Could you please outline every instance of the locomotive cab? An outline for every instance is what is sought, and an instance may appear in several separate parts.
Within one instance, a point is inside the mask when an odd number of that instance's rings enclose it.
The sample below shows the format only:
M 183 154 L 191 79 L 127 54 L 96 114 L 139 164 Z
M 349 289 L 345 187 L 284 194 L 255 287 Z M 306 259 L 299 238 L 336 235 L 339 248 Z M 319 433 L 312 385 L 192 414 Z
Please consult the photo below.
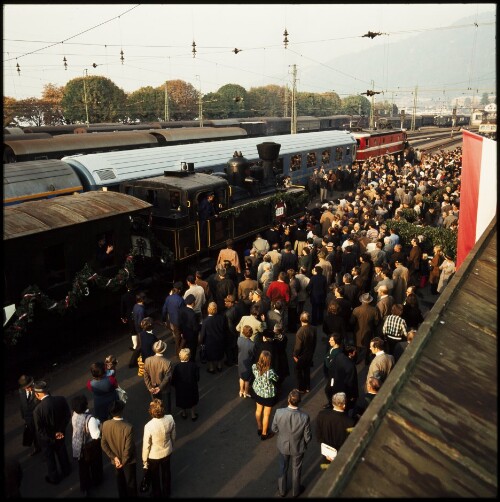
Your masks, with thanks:
M 165 176 L 129 181 L 121 184 L 120 191 L 151 203 L 153 207 L 151 225 L 158 240 L 173 252 L 175 260 L 182 260 L 195 255 L 201 248 L 200 237 L 199 204 L 210 193 L 214 193 L 214 208 L 217 213 L 227 208 L 228 204 L 230 189 L 228 182 L 223 177 L 200 173 L 182 171 L 180 172 L 165 172 Z M 227 220 L 222 219 L 218 221 L 209 221 L 210 247 L 223 242 L 227 237 Z

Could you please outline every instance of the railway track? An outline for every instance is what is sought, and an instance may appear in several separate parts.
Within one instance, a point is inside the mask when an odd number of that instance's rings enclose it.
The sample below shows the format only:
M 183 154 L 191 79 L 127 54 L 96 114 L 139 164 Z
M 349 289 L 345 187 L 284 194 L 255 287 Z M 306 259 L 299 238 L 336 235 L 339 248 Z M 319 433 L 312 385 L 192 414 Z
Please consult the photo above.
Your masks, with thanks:
M 453 130 L 450 128 L 446 131 L 440 131 L 433 134 L 428 132 L 425 132 L 417 137 L 415 135 L 409 137 L 410 143 L 413 148 L 419 148 L 420 150 L 424 150 L 428 153 L 433 153 L 439 150 L 443 150 L 452 149 L 458 146 L 462 143 L 462 131 Z

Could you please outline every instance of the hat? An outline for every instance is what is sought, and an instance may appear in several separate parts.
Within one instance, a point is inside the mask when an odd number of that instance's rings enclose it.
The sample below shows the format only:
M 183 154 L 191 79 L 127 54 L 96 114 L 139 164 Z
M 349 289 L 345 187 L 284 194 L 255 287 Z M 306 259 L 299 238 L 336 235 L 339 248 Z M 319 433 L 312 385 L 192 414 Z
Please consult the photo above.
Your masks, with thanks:
M 262 290 L 258 289 L 255 290 L 251 293 L 256 294 L 261 297 L 262 297 L 263 293 Z
M 157 354 L 163 354 L 165 351 L 167 347 L 167 344 L 161 340 L 159 340 L 153 344 L 153 351 Z
M 327 248 L 332 247 L 333 249 L 334 245 L 332 242 L 328 242 L 326 246 Z
M 359 301 L 363 303 L 370 303 L 373 301 L 373 297 L 368 293 L 364 293 L 366 294 L 362 294 L 359 298 Z
M 39 392 L 46 393 L 48 390 L 48 385 L 45 381 L 41 380 L 34 383 L 34 390 L 35 392 Z
M 18 379 L 19 386 L 21 389 L 25 389 L 28 387 L 32 386 L 34 382 L 33 376 L 23 375 Z
M 194 295 L 193 294 L 189 294 L 185 299 L 185 303 L 188 305 L 194 304 L 196 300 Z

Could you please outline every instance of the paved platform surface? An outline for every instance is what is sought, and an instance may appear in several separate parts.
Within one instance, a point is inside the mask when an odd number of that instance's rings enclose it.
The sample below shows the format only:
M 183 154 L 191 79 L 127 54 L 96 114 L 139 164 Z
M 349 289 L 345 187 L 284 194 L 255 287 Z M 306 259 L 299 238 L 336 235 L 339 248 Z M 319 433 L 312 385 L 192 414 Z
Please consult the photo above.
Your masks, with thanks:
M 196 422 L 182 419 L 173 399 L 173 414 L 177 429 L 177 438 L 171 460 L 172 480 L 172 497 L 186 498 L 211 497 L 265 498 L 277 496 L 278 459 L 275 437 L 263 442 L 256 434 L 255 405 L 253 399 L 240 399 L 237 366 L 225 367 L 221 373 L 209 374 L 201 363 L 200 400 L 197 410 L 200 416 Z M 90 376 L 90 364 L 112 353 L 118 358 L 117 378 L 120 385 L 128 392 L 129 398 L 123 417 L 135 426 L 137 457 L 141 458 L 143 426 L 149 419 L 148 413 L 149 395 L 141 377 L 137 377 L 137 369 L 128 369 L 130 339 L 118 319 L 112 334 L 106 333 L 103 343 L 92 343 L 85 354 L 58 365 L 44 374 L 34 374 L 35 379 L 44 378 L 49 384 L 53 395 L 62 395 L 68 400 L 80 393 L 85 393 L 92 405 L 91 397 L 85 386 Z M 4 458 L 19 460 L 23 471 L 21 493 L 24 498 L 80 498 L 77 464 L 74 460 L 72 474 L 56 486 L 45 483 L 46 468 L 41 455 L 29 457 L 30 449 L 21 446 L 23 425 L 19 411 L 18 390 L 6 393 L 4 400 Z M 314 437 L 304 457 L 302 481 L 306 488 L 304 498 L 322 473 L 319 466 L 321 462 L 320 446 L 315 437 L 315 418 L 325 402 L 322 363 L 326 345 L 321 327 L 318 327 L 318 339 L 311 376 L 311 392 L 304 397 L 301 408 L 311 416 Z M 117 497 L 114 469 L 104 455 L 104 479 L 102 485 L 92 490 L 90 497 Z M 289 391 L 296 386 L 291 356 L 296 334 L 289 333 L 287 347 L 291 375 L 285 380 L 271 416 L 277 408 L 287 406 L 286 398 Z M 167 342 L 167 357 L 176 363 L 172 334 L 159 323 L 154 330 L 156 335 Z M 418 292 L 421 308 L 425 314 L 437 298 L 430 296 L 428 286 Z M 358 370 L 360 387 L 365 381 L 367 368 L 360 364 Z M 68 450 L 71 456 L 71 426 L 66 437 Z M 137 463 L 137 475 L 139 481 L 142 473 L 142 462 Z

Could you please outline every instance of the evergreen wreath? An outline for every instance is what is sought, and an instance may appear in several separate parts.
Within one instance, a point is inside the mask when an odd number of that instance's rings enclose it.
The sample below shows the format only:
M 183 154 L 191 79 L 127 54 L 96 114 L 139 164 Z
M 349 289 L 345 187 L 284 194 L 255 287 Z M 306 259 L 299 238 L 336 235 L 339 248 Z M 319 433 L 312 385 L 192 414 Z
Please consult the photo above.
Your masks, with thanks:
M 85 297 L 90 295 L 91 287 L 95 286 L 101 289 L 117 292 L 129 279 L 134 277 L 134 265 L 135 253 L 133 252 L 127 256 L 123 266 L 114 278 L 110 278 L 102 276 L 93 271 L 90 266 L 86 263 L 80 272 L 78 272 L 73 280 L 71 289 L 67 294 L 64 299 L 57 301 L 50 298 L 44 293 L 40 289 L 37 285 L 30 285 L 22 292 L 22 299 L 16 309 L 15 315 L 18 317 L 5 331 L 4 342 L 7 345 L 15 345 L 20 337 L 24 335 L 28 324 L 33 321 L 35 305 L 37 304 L 47 311 L 52 311 L 56 312 L 60 315 L 64 315 L 70 308 L 76 308 L 77 304 Z

